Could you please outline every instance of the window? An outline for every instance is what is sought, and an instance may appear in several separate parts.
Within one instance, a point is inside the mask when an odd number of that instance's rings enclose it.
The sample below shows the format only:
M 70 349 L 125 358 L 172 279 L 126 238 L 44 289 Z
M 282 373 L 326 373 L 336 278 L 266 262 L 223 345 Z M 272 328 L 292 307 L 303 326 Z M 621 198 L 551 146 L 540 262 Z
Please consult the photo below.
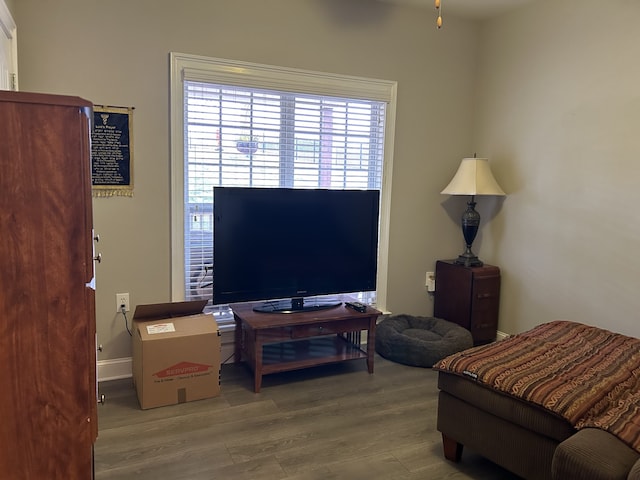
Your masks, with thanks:
M 288 69 L 217 59 L 171 54 L 172 80 L 172 296 L 175 301 L 211 297 L 212 241 L 213 214 L 212 201 L 213 186 L 289 187 L 296 188 L 382 189 L 382 197 L 377 307 L 384 308 L 386 290 L 386 259 L 387 239 L 389 185 L 391 136 L 395 105 L 395 83 Z M 233 321 L 222 309 L 215 312 L 220 322 Z

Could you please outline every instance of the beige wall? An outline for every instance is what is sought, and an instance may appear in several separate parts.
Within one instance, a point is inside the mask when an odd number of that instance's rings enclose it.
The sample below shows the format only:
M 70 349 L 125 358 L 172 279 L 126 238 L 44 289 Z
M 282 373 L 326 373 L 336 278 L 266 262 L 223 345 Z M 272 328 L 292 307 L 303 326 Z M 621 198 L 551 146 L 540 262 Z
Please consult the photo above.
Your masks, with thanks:
M 451 221 L 439 192 L 453 174 L 461 158 L 473 151 L 471 134 L 478 26 L 470 22 L 449 17 L 446 30 L 435 31 L 433 10 L 386 5 L 369 0 L 161 0 L 111 0 L 107 2 L 19 0 L 12 10 L 18 27 L 20 90 L 78 95 L 99 104 L 134 107 L 135 197 L 94 199 L 94 224 L 101 237 L 99 248 L 105 260 L 97 267 L 97 314 L 99 342 L 104 345 L 103 360 L 130 356 L 130 343 L 121 316 L 115 314 L 115 293 L 130 292 L 132 305 L 170 300 L 170 268 L 168 54 L 173 51 L 398 81 L 398 101 L 394 158 L 389 269 L 388 308 L 396 312 L 431 314 L 432 303 L 424 289 L 425 272 L 434 268 L 435 259 L 452 257 L 463 249 L 457 218 Z M 458 216 L 462 209 L 462 202 L 448 206 Z
M 634 200 L 638 199 L 640 136 L 635 132 L 640 124 L 640 3 L 627 0 L 611 0 L 605 10 L 597 0 L 541 0 L 480 25 L 448 16 L 445 30 L 435 31 L 432 11 L 374 3 L 370 0 L 221 0 L 217 1 L 115 0 L 110 2 L 9 0 L 8 5 L 18 25 L 20 86 L 22 90 L 79 95 L 99 104 L 134 106 L 135 198 L 94 199 L 94 216 L 105 261 L 97 268 L 98 335 L 105 348 L 102 359 L 130 356 L 130 346 L 122 318 L 115 314 L 114 293 L 130 291 L 132 304 L 170 301 L 168 52 L 174 51 L 386 79 L 398 80 L 398 104 L 394 158 L 388 308 L 395 312 L 431 314 L 433 304 L 424 291 L 424 271 L 432 270 L 436 259 L 453 257 L 462 249 L 458 221 L 464 201 L 444 198 L 438 193 L 453 175 L 460 158 L 475 151 L 490 158 L 496 176 L 509 195 L 504 200 L 478 199 L 484 225 L 473 247 L 483 260 L 500 266 L 504 275 L 499 330 L 512 334 L 558 317 L 577 320 L 640 336 L 635 319 L 640 261 L 635 253 L 640 235 Z
M 560 318 L 576 320 L 640 337 L 639 307 L 640 265 L 640 215 L 638 211 L 640 171 L 640 2 L 625 0 L 541 0 L 483 26 L 478 85 L 480 103 L 475 131 L 478 148 L 491 157 L 493 168 L 508 196 L 496 218 L 484 230 L 483 253 L 503 268 L 503 280 L 500 329 L 507 332 L 518 332 L 538 324 Z

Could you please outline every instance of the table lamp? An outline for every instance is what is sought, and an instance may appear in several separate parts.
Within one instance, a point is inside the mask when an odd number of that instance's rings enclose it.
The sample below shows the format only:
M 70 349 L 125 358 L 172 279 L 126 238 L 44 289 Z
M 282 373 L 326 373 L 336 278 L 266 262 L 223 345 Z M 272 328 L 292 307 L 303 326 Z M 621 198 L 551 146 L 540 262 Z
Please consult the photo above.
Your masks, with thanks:
M 480 215 L 475 209 L 476 203 L 474 199 L 476 195 L 487 195 L 502 196 L 506 195 L 493 176 L 487 158 L 477 158 L 464 158 L 453 178 L 441 193 L 451 195 L 467 195 L 471 197 L 467 204 L 467 208 L 462 216 L 461 224 L 466 246 L 464 253 L 458 256 L 454 263 L 473 267 L 482 266 L 483 262 L 472 252 L 471 248 L 480 224 Z

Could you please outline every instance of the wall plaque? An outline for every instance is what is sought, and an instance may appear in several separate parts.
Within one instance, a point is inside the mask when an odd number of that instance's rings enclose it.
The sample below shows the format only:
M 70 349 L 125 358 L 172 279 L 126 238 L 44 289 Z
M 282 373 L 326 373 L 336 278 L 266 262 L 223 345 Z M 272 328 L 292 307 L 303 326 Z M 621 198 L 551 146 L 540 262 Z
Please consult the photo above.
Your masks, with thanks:
M 133 107 L 94 106 L 94 116 L 91 153 L 92 165 L 92 191 L 94 197 L 133 196 L 133 130 L 132 119 Z

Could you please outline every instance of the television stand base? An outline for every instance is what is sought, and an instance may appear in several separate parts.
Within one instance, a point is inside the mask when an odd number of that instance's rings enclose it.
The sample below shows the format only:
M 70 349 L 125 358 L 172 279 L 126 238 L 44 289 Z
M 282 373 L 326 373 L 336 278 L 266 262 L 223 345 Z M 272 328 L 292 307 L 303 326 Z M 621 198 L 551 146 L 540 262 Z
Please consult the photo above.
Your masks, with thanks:
M 315 311 L 335 308 L 343 304 L 341 301 L 334 297 L 327 297 L 323 298 L 296 298 L 281 300 L 266 301 L 253 306 L 253 310 L 262 313 L 285 313 L 283 314 Z

